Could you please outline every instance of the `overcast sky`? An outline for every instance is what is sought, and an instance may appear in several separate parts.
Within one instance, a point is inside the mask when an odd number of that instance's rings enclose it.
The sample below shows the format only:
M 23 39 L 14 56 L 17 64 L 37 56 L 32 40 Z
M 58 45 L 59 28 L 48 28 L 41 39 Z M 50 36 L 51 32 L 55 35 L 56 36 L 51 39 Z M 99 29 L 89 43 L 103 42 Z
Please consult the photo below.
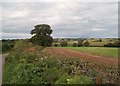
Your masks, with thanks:
M 91 37 L 117 37 L 118 35 L 118 3 L 116 2 L 3 2 L 2 5 L 2 37 L 3 39 L 16 38 L 29 38 L 31 37 L 30 32 L 36 24 L 41 24 L 46 23 L 44 24 L 49 24 L 53 30 L 52 36 L 62 38 L 60 37 L 70 38 L 70 37 L 74 38 Z

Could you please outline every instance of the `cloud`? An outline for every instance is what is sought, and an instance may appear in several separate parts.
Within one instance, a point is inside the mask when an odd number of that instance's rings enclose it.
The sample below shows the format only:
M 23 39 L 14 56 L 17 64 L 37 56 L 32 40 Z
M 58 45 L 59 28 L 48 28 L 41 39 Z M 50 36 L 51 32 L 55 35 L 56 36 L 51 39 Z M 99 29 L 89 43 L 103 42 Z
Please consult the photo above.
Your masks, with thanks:
M 3 2 L 2 5 L 2 18 L 3 16 L 2 23 L 2 33 L 4 33 L 2 37 L 5 38 L 27 38 L 31 36 L 25 34 L 29 34 L 32 29 L 33 29 L 34 25 L 38 24 L 42 24 L 44 23 L 48 24 L 52 27 L 53 31 L 52 37 L 78 37 L 76 38 L 82 37 L 117 37 L 118 28 L 117 24 L 118 26 L 117 18 L 118 20 L 118 3 L 114 2 Z M 12 35 L 9 34 L 11 33 Z
M 43 0 L 45 1 L 41 0 L 6 0 L 8 1 L 2 0 L 2 2 L 118 2 L 120 0 Z
M 11 18 L 18 18 L 19 16 L 19 18 L 27 16 L 28 13 L 25 11 L 15 11 L 17 12 L 13 12 L 12 14 L 6 16 L 6 17 Z
M 104 31 L 106 29 L 94 28 L 91 30 L 96 31 Z
M 7 39 L 8 39 L 9 36 L 9 39 L 23 39 L 31 37 L 30 36 L 30 34 L 25 33 L 27 34 L 21 33 L 2 33 L 2 38 Z

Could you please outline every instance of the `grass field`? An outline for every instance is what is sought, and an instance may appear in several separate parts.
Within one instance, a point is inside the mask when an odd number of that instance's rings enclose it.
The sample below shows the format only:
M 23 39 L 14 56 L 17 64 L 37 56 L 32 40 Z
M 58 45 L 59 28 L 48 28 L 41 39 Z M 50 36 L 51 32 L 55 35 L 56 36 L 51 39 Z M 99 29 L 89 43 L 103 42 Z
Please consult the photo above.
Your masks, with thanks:
M 117 58 L 118 56 L 118 48 L 113 48 L 99 47 L 63 47 L 65 48 L 69 48 L 70 49 L 79 51 L 89 53 L 91 54 L 103 56 Z

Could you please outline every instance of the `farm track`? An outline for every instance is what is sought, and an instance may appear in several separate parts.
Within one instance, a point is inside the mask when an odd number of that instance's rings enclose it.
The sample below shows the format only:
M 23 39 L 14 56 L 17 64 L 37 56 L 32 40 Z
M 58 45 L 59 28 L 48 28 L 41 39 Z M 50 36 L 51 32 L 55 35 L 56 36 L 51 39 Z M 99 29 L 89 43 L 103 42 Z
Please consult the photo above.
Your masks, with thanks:
M 2 78 L 4 70 L 3 72 L 4 69 L 5 59 L 5 57 L 9 54 L 0 54 L 0 85 L 2 85 Z
M 111 58 L 96 55 L 88 54 L 89 53 L 84 53 L 82 52 L 69 49 L 61 48 L 46 48 L 45 52 L 47 52 L 49 54 L 57 56 L 66 57 L 75 57 L 73 58 L 77 57 L 81 58 L 85 60 L 95 62 L 104 64 L 103 63 L 105 64 L 112 65 L 118 65 L 118 59 L 116 58 L 109 57 Z

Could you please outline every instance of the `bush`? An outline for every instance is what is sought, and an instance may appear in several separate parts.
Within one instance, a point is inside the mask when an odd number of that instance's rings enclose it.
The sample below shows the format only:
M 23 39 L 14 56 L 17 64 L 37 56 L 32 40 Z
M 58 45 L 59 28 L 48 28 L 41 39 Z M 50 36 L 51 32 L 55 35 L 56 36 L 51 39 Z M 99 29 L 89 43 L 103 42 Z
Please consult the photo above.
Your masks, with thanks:
M 79 40 L 77 45 L 78 47 L 82 46 L 82 44 L 84 40 L 80 39 L 82 40 Z
M 77 47 L 77 43 L 73 43 L 73 47 Z
M 93 81 L 91 80 L 92 79 L 86 76 L 81 75 L 79 76 L 75 76 L 67 80 L 69 81 L 66 83 L 71 84 L 93 84 Z
M 112 44 L 116 47 L 120 47 L 120 41 L 116 41 Z
M 3 53 L 8 51 L 12 49 L 14 46 L 15 42 L 12 40 L 2 40 L 2 51 Z
M 64 47 L 68 46 L 68 42 L 67 41 L 63 41 L 59 44 L 63 47 Z
M 55 47 L 59 46 L 57 45 L 59 44 L 54 44 Z
M 86 47 L 88 47 L 90 45 L 89 41 L 85 40 L 87 41 L 85 41 L 81 44 Z
M 105 47 L 113 47 L 113 44 L 112 43 L 108 43 L 103 46 Z
M 59 79 L 54 83 L 57 84 L 67 84 L 67 79 L 71 78 L 70 77 L 67 73 L 63 73 L 65 74 L 61 74 L 63 75 L 59 77 Z
M 103 46 L 105 47 L 120 47 L 120 41 L 116 41 L 113 43 L 108 43 Z

